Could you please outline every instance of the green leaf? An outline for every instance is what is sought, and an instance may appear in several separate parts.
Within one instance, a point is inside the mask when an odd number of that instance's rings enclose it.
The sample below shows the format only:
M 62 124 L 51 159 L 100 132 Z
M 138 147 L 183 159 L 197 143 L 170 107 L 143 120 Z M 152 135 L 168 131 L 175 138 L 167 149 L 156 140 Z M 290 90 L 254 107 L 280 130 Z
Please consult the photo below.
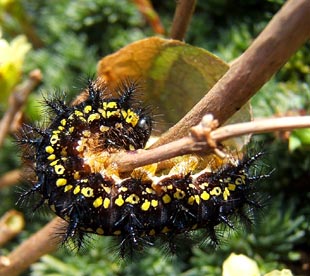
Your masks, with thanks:
M 145 80 L 144 88 L 146 92 L 144 96 L 146 101 L 152 105 L 159 107 L 164 116 L 163 120 L 167 127 L 168 125 L 176 122 L 199 101 L 222 76 L 228 70 L 229 66 L 217 57 L 209 52 L 201 48 L 195 47 L 177 40 L 163 39 L 156 37 L 151 37 L 131 44 L 121 49 L 117 52 L 111 55 L 105 57 L 99 62 L 98 69 L 98 76 L 102 77 L 109 83 L 128 77 Z
M 310 128 L 305 128 L 307 129 L 299 129 L 292 131 L 292 132 L 289 138 L 289 147 L 290 151 L 293 151 L 299 148 L 306 146 L 310 146 Z

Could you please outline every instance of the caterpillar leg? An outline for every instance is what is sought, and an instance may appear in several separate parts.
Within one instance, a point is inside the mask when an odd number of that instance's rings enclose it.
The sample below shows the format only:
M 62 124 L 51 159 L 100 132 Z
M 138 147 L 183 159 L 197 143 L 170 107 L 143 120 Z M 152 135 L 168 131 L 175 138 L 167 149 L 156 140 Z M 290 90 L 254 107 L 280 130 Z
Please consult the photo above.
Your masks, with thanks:
M 34 196 L 35 195 L 40 191 L 41 191 L 42 184 L 43 183 L 39 182 L 31 188 L 25 192 L 23 192 L 19 198 L 16 203 L 16 205 L 23 205 L 25 201 L 28 201 L 30 197 Z M 32 212 L 34 212 L 37 210 L 44 204 L 45 200 L 42 196 L 41 198 L 32 208 Z
M 143 225 L 137 217 L 133 206 L 129 205 L 125 208 L 123 215 L 120 220 L 115 223 L 116 228 L 122 228 L 121 237 L 121 241 L 120 246 L 121 256 L 124 257 L 128 247 L 130 255 L 132 255 L 133 251 L 140 251 L 147 245 L 151 246 L 154 244 L 148 240 L 146 236 L 144 237 L 141 236 L 141 233 L 143 233 Z

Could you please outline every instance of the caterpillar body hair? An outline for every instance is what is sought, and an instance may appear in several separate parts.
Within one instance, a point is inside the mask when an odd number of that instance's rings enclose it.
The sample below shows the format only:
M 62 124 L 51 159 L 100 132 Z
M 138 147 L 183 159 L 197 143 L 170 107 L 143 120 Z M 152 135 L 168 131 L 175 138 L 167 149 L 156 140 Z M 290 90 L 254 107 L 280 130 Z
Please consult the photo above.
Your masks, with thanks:
M 245 154 L 243 158 L 231 158 L 216 169 L 201 168 L 199 157 L 192 156 L 179 163 L 177 162 L 167 171 L 157 174 L 144 168 L 125 175 L 118 173 L 117 169 L 106 163 L 110 154 L 121 151 L 134 151 L 145 147 L 152 130 L 152 117 L 133 97 L 138 88 L 135 82 L 127 81 L 123 83 L 119 97 L 111 98 L 112 93 L 104 84 L 95 80 L 88 83 L 87 96 L 82 102 L 70 106 L 59 100 L 46 100 L 48 106 L 54 113 L 48 125 L 44 130 L 29 126 L 23 130 L 21 142 L 26 145 L 25 154 L 28 160 L 33 160 L 36 180 L 32 188 L 21 195 L 21 200 L 32 194 L 39 194 L 41 198 L 38 205 L 46 203 L 55 214 L 69 223 L 64 234 L 64 243 L 72 239 L 79 248 L 83 243 L 84 235 L 93 234 L 119 237 L 122 256 L 129 250 L 141 250 L 145 246 L 153 244 L 156 239 L 173 240 L 173 237 L 199 229 L 206 229 L 206 238 L 218 245 L 217 227 L 222 224 L 234 228 L 237 219 L 248 224 L 253 223 L 249 214 L 262 207 L 256 183 L 261 177 L 253 174 L 251 169 L 262 153 L 249 156 Z

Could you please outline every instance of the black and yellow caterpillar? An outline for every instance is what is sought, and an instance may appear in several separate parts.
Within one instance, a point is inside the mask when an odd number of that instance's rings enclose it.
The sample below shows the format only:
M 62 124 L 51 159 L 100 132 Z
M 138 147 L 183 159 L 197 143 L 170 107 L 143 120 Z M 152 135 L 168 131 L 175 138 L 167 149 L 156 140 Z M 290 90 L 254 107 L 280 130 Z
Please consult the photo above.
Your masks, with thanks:
M 24 151 L 27 159 L 34 160 L 34 170 L 37 178 L 32 188 L 23 194 L 21 200 L 32 194 L 40 194 L 41 198 L 36 207 L 46 203 L 55 214 L 69 223 L 64 235 L 64 242 L 74 238 L 78 247 L 82 244 L 83 236 L 88 233 L 120 237 L 121 254 L 125 253 L 126 248 L 140 249 L 146 244 L 150 245 L 158 238 L 164 237 L 171 241 L 176 235 L 199 229 L 206 229 L 206 236 L 217 245 L 216 227 L 221 224 L 233 227 L 235 219 L 251 224 L 251 213 L 262 206 L 254 183 L 262 176 L 251 173 L 251 169 L 261 154 L 233 159 L 214 170 L 198 167 L 197 162 L 187 167 L 176 163 L 170 170 L 158 173 L 153 169 L 138 169 L 128 174 L 119 174 L 115 168 L 106 162 L 110 154 L 121 151 L 134 151 L 145 147 L 152 130 L 152 119 L 147 109 L 143 108 L 133 97 L 137 87 L 137 83 L 128 81 L 123 84 L 119 98 L 109 98 L 111 91 L 103 84 L 97 81 L 89 81 L 86 100 L 70 107 L 61 99 L 47 100 L 47 104 L 54 114 L 47 128 L 43 129 L 29 126 L 24 128 L 24 133 L 20 140 L 27 147 Z

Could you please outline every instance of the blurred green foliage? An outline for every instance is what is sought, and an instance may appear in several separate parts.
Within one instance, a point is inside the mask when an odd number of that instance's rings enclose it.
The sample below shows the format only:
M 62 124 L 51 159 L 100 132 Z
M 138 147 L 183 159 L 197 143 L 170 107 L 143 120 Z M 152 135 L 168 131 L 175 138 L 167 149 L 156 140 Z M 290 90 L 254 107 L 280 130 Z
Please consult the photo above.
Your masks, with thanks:
M 269 134 L 256 138 L 269 154 L 265 161 L 270 169 L 277 168 L 262 188 L 266 194 L 270 194 L 270 200 L 261 220 L 250 233 L 241 230 L 236 234 L 229 235 L 229 231 L 223 232 L 225 241 L 221 247 L 215 250 L 205 245 L 191 247 L 185 243 L 177 256 L 171 256 L 160 248 L 148 248 L 141 258 L 126 262 L 118 259 L 117 250 L 111 250 L 115 245 L 110 237 L 96 237 L 80 254 L 70 253 L 64 249 L 44 257 L 23 275 L 135 275 L 221 275 L 223 261 L 233 252 L 242 253 L 256 260 L 262 273 L 275 269 L 289 267 L 297 274 L 302 274 L 302 254 L 309 257 L 310 251 L 309 237 L 310 191 L 309 185 L 310 173 L 309 135 L 308 132 L 293 132 L 293 139 L 298 139 L 299 144 L 289 151 L 287 136 Z M 56 90 L 64 90 L 75 96 L 83 85 L 83 80 L 96 72 L 96 64 L 102 56 L 109 54 L 133 41 L 152 35 L 152 31 L 132 2 L 124 0 L 115 1 L 111 0 L 76 1 L 62 0 L 56 1 L 13 0 L 0 2 L 0 20 L 4 39 L 11 41 L 18 34 L 26 34 L 33 48 L 27 55 L 24 65 L 25 74 L 35 68 L 41 69 L 44 79 L 37 91 L 30 99 L 26 113 L 29 119 L 40 120 L 42 112 L 39 106 L 42 91 L 46 94 L 52 93 Z M 186 42 L 206 49 L 218 55 L 228 62 L 238 57 L 251 43 L 285 1 L 281 0 L 244 1 L 212 0 L 210 1 L 198 1 L 196 11 L 186 38 Z M 274 78 L 263 87 L 253 100 L 254 116 L 261 117 L 280 116 L 284 114 L 302 114 L 309 113 L 310 92 L 309 83 L 310 48 L 308 44 L 296 53 Z M 16 145 L 8 138 L 0 154 L 1 174 L 19 166 L 19 156 L 11 154 L 16 151 Z M 28 224 L 25 231 L 5 249 L 1 249 L 0 253 L 4 254 L 42 226 L 51 216 L 34 216 L 26 212 Z M 176 1 L 153 1 L 154 6 L 167 29 L 170 27 Z M 1 213 L 13 207 L 17 197 L 16 188 L 1 190 Z

